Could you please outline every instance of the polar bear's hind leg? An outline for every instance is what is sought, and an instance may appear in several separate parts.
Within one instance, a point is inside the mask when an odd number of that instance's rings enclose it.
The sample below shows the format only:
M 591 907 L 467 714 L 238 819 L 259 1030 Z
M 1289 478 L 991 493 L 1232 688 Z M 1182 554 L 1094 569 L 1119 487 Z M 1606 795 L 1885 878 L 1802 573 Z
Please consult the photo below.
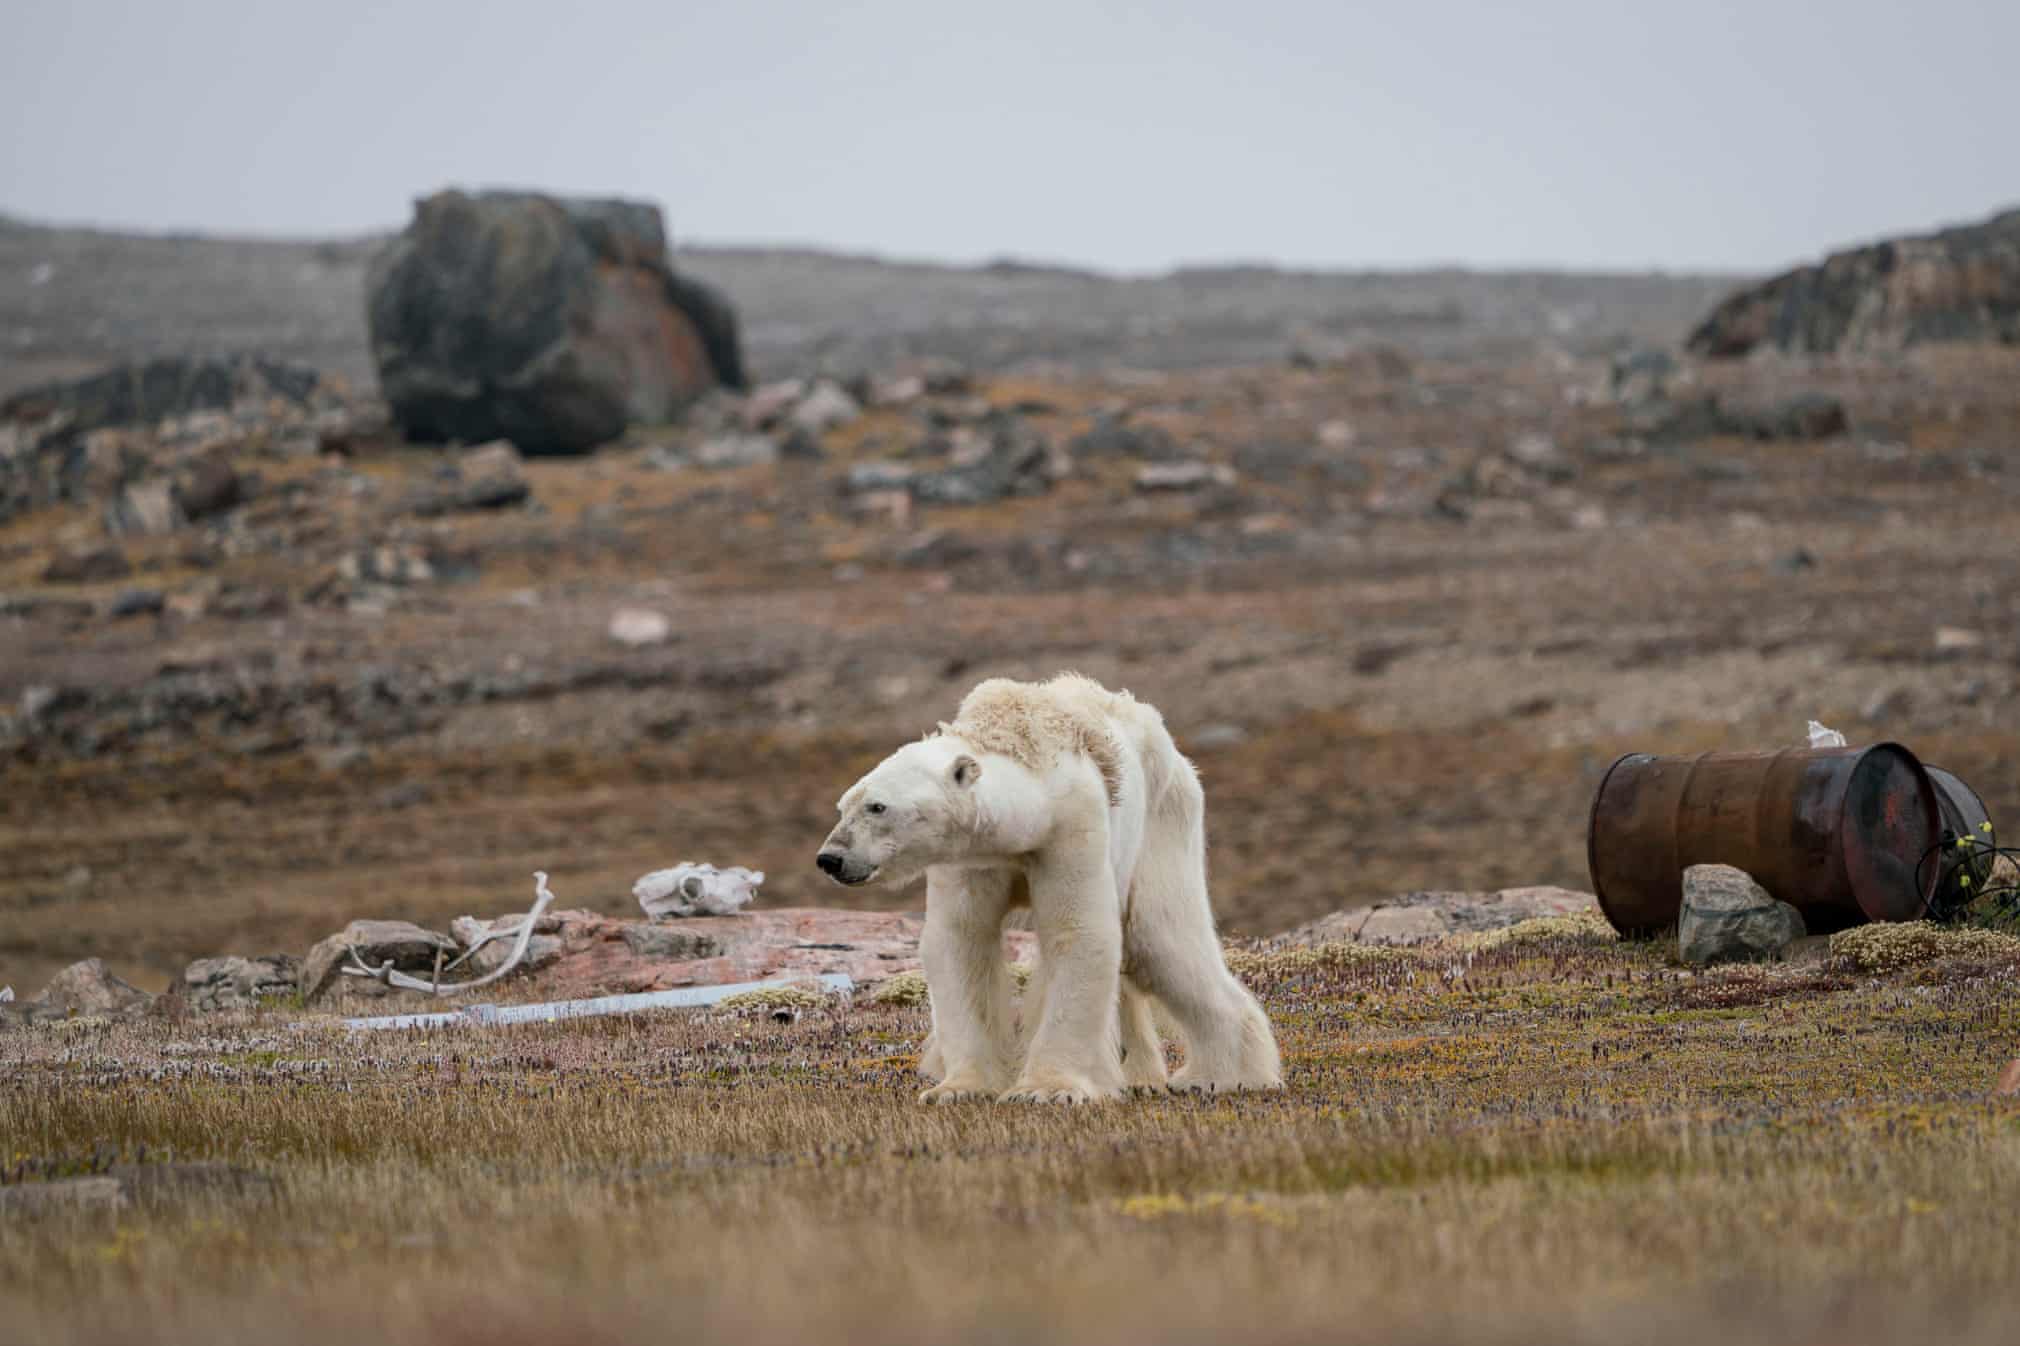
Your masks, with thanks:
M 1227 969 L 1213 920 L 1206 879 L 1203 795 L 1197 777 L 1158 725 L 1146 758 L 1158 757 L 1160 747 L 1171 753 L 1164 761 L 1176 767 L 1164 780 L 1153 780 L 1153 795 L 1125 940 L 1127 965 L 1136 984 L 1156 997 L 1175 1022 L 1183 1039 L 1185 1063 L 1170 1081 L 1173 1089 L 1273 1089 L 1282 1086 L 1280 1055 L 1267 1017 L 1251 993 Z

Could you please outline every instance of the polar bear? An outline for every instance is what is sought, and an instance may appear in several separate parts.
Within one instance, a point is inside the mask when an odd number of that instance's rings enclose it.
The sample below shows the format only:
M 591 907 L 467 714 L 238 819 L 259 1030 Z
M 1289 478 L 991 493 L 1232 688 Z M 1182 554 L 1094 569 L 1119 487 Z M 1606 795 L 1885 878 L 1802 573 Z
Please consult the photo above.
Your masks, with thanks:
M 1186 1060 L 1169 1085 L 1205 1090 L 1281 1087 L 1281 1066 L 1273 1032 L 1262 1008 L 1226 967 L 1211 911 L 1206 880 L 1202 789 L 1155 708 L 1078 675 L 1064 674 L 1042 684 L 991 678 L 963 699 L 953 722 L 894 753 L 840 797 L 838 823 L 818 853 L 818 867 L 840 884 L 905 883 L 923 871 L 929 883 L 921 953 L 933 1005 L 934 1035 L 923 1065 L 938 1057 L 944 1074 L 920 1101 L 938 1103 L 998 1096 L 1019 1101 L 1082 1102 L 1114 1098 L 1130 1087 L 1162 1087 L 1167 1077 L 1153 1009 L 1161 1006 L 1182 1040 Z M 1028 905 L 1041 949 L 1020 1032 L 1000 940 L 1006 914 Z

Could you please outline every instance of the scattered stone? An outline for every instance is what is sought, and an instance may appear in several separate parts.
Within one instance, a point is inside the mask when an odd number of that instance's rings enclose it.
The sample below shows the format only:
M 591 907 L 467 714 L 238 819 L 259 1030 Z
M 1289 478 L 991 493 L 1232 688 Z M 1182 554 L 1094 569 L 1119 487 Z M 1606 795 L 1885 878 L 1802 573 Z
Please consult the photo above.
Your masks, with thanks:
M 620 644 L 635 648 L 665 643 L 672 637 L 671 621 L 662 614 L 648 609 L 626 608 L 617 611 L 610 620 L 608 631 L 610 638 Z
M 339 932 L 318 942 L 299 966 L 299 987 L 304 1002 L 313 1002 L 329 990 L 341 975 L 341 968 L 351 963 L 350 951 L 355 949 L 359 957 L 376 969 L 389 961 L 396 970 L 417 973 L 432 973 L 438 953 L 446 963 L 461 953 L 456 940 L 401 920 L 356 920 Z
M 1961 652 L 1981 648 L 1985 643 L 1985 638 L 1981 631 L 1965 628 L 1944 626 L 1935 629 L 1933 645 L 1938 652 Z
M 523 472 L 523 457 L 511 441 L 495 440 L 467 451 L 436 483 L 413 494 L 404 505 L 404 512 L 428 518 L 458 512 L 507 508 L 525 503 L 531 497 L 531 487 Z
M 768 429 L 779 424 L 799 401 L 806 395 L 807 383 L 800 379 L 789 379 L 767 383 L 753 390 L 744 401 L 741 411 L 741 421 L 749 431 Z
M 1322 449 L 1337 452 L 1350 448 L 1356 442 L 1357 434 L 1351 423 L 1342 419 L 1333 419 L 1320 424 L 1316 432 L 1316 441 Z
M 183 475 L 174 488 L 175 505 L 183 518 L 190 521 L 198 521 L 232 510 L 245 499 L 247 482 L 229 462 L 213 458 L 198 461 Z
M 2020 1058 L 2016 1058 L 2005 1067 L 1997 1081 L 1993 1092 L 1995 1096 L 2006 1097 L 2020 1095 Z
M 1668 381 L 1677 371 L 1677 361 L 1671 353 L 1663 349 L 1643 348 L 1618 353 L 1611 360 L 1609 370 L 1609 390 L 1614 400 L 1623 405 L 1638 405 L 1667 399 Z
M 652 872 L 635 881 L 633 895 L 650 918 L 734 915 L 753 901 L 765 877 L 764 873 L 736 866 L 723 871 L 707 863 L 686 862 L 671 868 Z
M 107 616 L 115 620 L 139 616 L 153 616 L 162 614 L 166 608 L 166 597 L 161 591 L 153 589 L 135 589 L 124 591 L 117 595 L 107 607 Z
M 295 996 L 298 989 L 299 963 L 286 953 L 255 957 L 230 956 L 192 961 L 182 974 L 178 989 L 194 1010 L 205 1012 L 252 1008 L 262 1000 Z
M 70 1014 L 82 1016 L 123 1016 L 145 1011 L 153 1002 L 154 996 L 125 982 L 108 971 L 101 959 L 91 958 L 74 964 L 58 973 L 40 995 L 29 1003 L 30 1008 L 51 1015 Z
M 1101 458 L 1126 458 L 1156 463 L 1172 461 L 1184 453 L 1172 435 L 1157 425 L 1133 424 L 1119 416 L 1099 414 L 1090 428 L 1071 442 L 1069 448 L 1076 457 Z
M 823 379 L 790 411 L 789 420 L 793 427 L 815 437 L 856 420 L 861 414 L 861 406 L 836 383 Z
M 1793 575 L 1814 569 L 1817 564 L 1815 556 L 1805 548 L 1799 547 L 1776 558 L 1771 566 L 1776 574 Z
M 161 536 L 173 532 L 186 521 L 177 503 L 174 483 L 166 476 L 128 484 L 106 511 L 106 529 L 115 535 L 138 536 Z
M 851 494 L 860 494 L 898 491 L 909 492 L 913 469 L 902 463 L 891 461 L 873 461 L 852 466 L 844 479 L 845 490 Z
M 1794 940 L 1807 934 L 1801 915 L 1795 908 L 1771 897 L 1749 874 L 1726 865 L 1693 865 L 1684 871 L 1678 947 L 1684 961 L 1697 967 L 1729 961 L 1766 961 L 1782 958 Z
M 1562 482 L 1575 476 L 1575 468 L 1569 458 L 1562 452 L 1554 438 L 1546 434 L 1532 432 L 1517 436 L 1508 448 L 1506 457 L 1521 468 L 1551 481 Z
M 1011 419 L 998 423 L 981 457 L 934 472 L 912 473 L 906 483 L 913 498 L 923 504 L 956 505 L 988 504 L 1011 498 L 1039 495 L 1049 491 L 1057 474 L 1050 445 L 1043 437 L 1028 430 L 1021 421 Z
M 1804 393 L 1787 399 L 1764 410 L 1743 414 L 1739 419 L 1741 428 L 1754 439 L 1774 441 L 1806 441 L 1823 439 L 1849 433 L 1851 422 L 1840 398 L 1822 393 Z
M 666 422 L 711 387 L 744 382 L 734 314 L 719 296 L 670 268 L 662 214 L 652 205 L 615 200 L 568 199 L 525 193 L 444 191 L 419 202 L 409 227 L 373 260 L 368 277 L 368 320 L 379 381 L 395 418 L 411 438 L 428 442 L 508 438 L 532 453 L 577 453 L 618 437 L 631 422 Z
M 85 551 L 63 552 L 52 559 L 42 572 L 42 579 L 49 583 L 91 583 L 124 578 L 132 573 L 132 566 L 120 548 L 108 546 Z
M 781 455 L 781 445 L 768 436 L 760 434 L 729 434 L 706 439 L 693 451 L 692 460 L 696 465 L 711 468 L 732 468 L 775 463 Z
M 336 564 L 336 577 L 346 585 L 369 584 L 403 587 L 434 582 L 437 577 L 436 567 L 427 550 L 418 544 L 408 543 L 392 544 L 388 543 L 345 554 Z
M 958 533 L 948 530 L 930 530 L 905 542 L 895 553 L 894 560 L 901 566 L 916 569 L 939 569 L 959 565 L 978 558 L 985 553 L 980 544 Z
M 1193 461 L 1145 465 L 1135 475 L 1135 488 L 1142 492 L 1191 491 L 1213 486 L 1228 487 L 1235 483 L 1236 475 L 1233 469 L 1223 464 Z

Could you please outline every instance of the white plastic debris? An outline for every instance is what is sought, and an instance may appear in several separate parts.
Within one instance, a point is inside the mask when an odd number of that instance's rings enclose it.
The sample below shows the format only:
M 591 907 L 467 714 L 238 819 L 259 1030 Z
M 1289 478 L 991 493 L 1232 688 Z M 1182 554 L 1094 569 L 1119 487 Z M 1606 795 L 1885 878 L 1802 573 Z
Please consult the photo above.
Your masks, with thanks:
M 16 998 L 13 989 L 11 986 L 0 987 L 0 1003 L 10 1003 Z
M 672 868 L 656 871 L 637 879 L 632 892 L 649 918 L 733 915 L 753 900 L 766 875 L 737 866 L 723 871 L 707 863 L 685 862 Z
M 1808 722 L 1808 746 L 1812 749 L 1836 748 L 1849 746 L 1847 740 L 1841 732 L 1831 729 L 1813 719 Z
M 347 1028 L 366 1030 L 399 1029 L 557 1021 L 637 1012 L 650 1009 L 704 1007 L 743 992 L 781 988 L 815 982 L 831 995 L 852 993 L 855 983 L 847 974 L 831 973 L 812 978 L 735 983 L 539 1004 L 504 1006 L 477 1004 L 454 1011 L 344 1019 Z

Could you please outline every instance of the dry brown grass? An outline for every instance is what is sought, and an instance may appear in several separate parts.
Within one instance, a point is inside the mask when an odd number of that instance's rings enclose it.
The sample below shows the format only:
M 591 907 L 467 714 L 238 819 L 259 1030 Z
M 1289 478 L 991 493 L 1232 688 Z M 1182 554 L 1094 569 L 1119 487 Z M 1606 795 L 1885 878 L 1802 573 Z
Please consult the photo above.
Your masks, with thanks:
M 0 1035 L 0 1132 L 11 1182 L 104 1167 L 111 1156 L 226 1161 L 275 1178 L 272 1190 L 172 1194 L 118 1211 L 0 1219 L 0 1320 L 22 1341 L 300 1341 L 947 1340 L 1579 1341 L 2001 1339 L 2020 1303 L 2009 1269 L 2020 1218 L 2020 1106 L 1984 1096 L 2011 1043 L 2014 961 L 1921 964 L 1913 979 L 1677 973 L 1658 949 L 1555 932 L 1449 958 L 1275 959 L 1249 967 L 1286 1043 L 1290 1088 L 1276 1097 L 1166 1098 L 1080 1111 L 914 1104 L 919 1008 L 869 1005 L 806 1011 L 795 1025 L 747 1015 L 669 1015 L 360 1039 L 280 1013 L 182 1024 L 89 1024 Z M 1680 1009 L 1679 988 L 1747 985 L 1739 1008 Z

